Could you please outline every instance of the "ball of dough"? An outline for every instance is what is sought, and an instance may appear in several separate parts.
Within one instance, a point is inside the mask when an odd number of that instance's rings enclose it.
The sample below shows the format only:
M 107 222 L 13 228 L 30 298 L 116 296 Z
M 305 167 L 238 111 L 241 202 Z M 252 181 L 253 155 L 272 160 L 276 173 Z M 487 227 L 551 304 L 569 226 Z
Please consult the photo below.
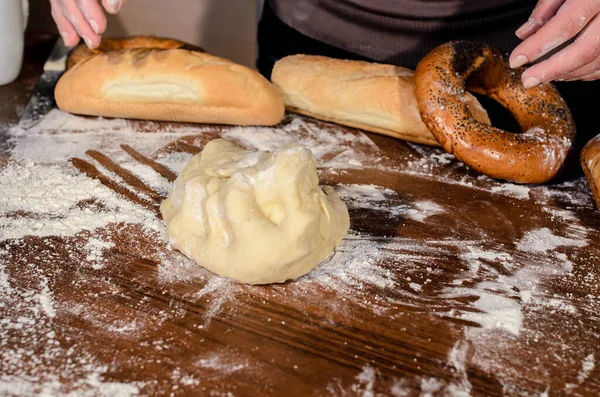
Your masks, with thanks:
M 246 283 L 259 284 L 282 282 L 306 274 L 325 258 L 342 239 L 349 229 L 349 214 L 346 206 L 332 190 L 326 187 L 322 190 L 319 185 L 315 159 L 309 150 L 297 144 L 289 144 L 275 151 L 251 152 L 226 140 L 219 139 L 209 142 L 201 153 L 193 157 L 176 180 L 168 198 L 161 204 L 161 211 L 167 227 L 167 235 L 171 244 L 187 256 L 214 273 Z

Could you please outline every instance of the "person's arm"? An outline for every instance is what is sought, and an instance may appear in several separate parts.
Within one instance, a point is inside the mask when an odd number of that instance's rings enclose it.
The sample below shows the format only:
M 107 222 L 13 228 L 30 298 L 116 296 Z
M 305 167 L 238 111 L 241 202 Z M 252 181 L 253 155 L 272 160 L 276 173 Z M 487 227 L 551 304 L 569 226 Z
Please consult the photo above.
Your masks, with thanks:
M 100 5 L 98 0 L 50 0 L 52 16 L 64 41 L 65 45 L 70 46 L 76 45 L 81 37 L 89 48 L 96 48 L 100 43 L 102 33 L 105 31 L 107 21 L 103 11 L 102 6 L 109 13 L 117 13 L 121 8 L 126 0 L 102 0 Z
M 568 42 L 573 41 L 547 59 L 532 66 L 523 74 L 522 80 L 526 88 L 552 81 L 593 80 L 600 79 L 600 0 L 540 0 L 528 21 L 516 32 L 517 36 L 524 40 L 512 53 L 510 57 L 511 67 L 517 67 L 535 62 L 540 58 Z

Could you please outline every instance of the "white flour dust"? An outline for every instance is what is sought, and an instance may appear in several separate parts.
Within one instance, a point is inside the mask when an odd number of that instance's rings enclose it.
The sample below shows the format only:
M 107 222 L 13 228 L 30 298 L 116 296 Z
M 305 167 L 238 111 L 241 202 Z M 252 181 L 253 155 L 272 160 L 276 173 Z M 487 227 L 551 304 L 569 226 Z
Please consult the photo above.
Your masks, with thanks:
M 111 132 L 121 130 L 128 127 L 128 121 L 121 119 L 111 119 L 90 117 L 90 118 L 78 116 L 63 112 L 57 109 L 52 109 L 43 119 L 41 122 L 27 130 L 14 129 L 13 135 L 18 136 L 36 134 L 54 134 L 58 131 L 69 133 L 73 133 L 93 131 L 104 132 Z
M 495 193 L 501 192 L 506 194 L 506 195 L 514 197 L 520 199 L 525 200 L 529 199 L 530 195 L 530 191 L 529 187 L 520 185 L 516 185 L 508 183 L 506 183 L 499 186 L 495 186 L 491 188 L 491 191 Z
M 573 239 L 557 236 L 552 233 L 550 229 L 546 228 L 529 231 L 517 244 L 517 249 L 526 252 L 547 252 L 561 246 L 583 247 L 587 245 L 587 241 L 580 239 Z
M 584 359 L 581 370 L 578 374 L 577 379 L 580 385 L 582 383 L 588 378 L 595 367 L 595 356 L 592 352 Z
M 376 369 L 366 364 L 356 376 L 353 384 L 346 385 L 339 379 L 335 379 L 327 385 L 326 391 L 332 396 L 347 395 L 351 393 L 356 396 L 365 397 L 375 397 L 375 392 L 374 388 L 377 380 L 377 373 Z
M 461 340 L 455 344 L 448 354 L 448 367 L 454 372 L 451 380 L 445 380 L 428 377 L 423 377 L 416 375 L 408 377 L 392 379 L 391 386 L 388 390 L 380 388 L 381 376 L 377 369 L 369 365 L 365 365 L 355 377 L 352 383 L 348 384 L 339 379 L 333 379 L 327 386 L 326 391 L 332 396 L 341 396 L 350 395 L 364 397 L 390 396 L 397 397 L 407 397 L 415 395 L 415 386 L 419 386 L 421 397 L 433 397 L 439 395 L 457 397 L 466 397 L 471 396 L 472 386 L 468 378 L 467 371 L 469 343 Z
M 28 236 L 72 236 L 84 230 L 93 230 L 104 227 L 111 223 L 125 222 L 142 224 L 146 227 L 155 230 L 161 230 L 162 226 L 153 214 L 122 198 L 96 180 L 88 178 L 72 169 L 57 165 L 49 165 L 43 166 L 30 163 L 23 165 L 13 163 L 0 171 L 0 184 L 3 188 L 3 193 L 0 197 L 0 239 L 18 239 Z M 98 211 L 99 206 L 102 210 Z
M 347 169 L 376 166 L 381 160 L 377 155 L 379 151 L 378 147 L 363 133 L 356 134 L 347 132 L 326 130 L 305 122 L 303 118 L 291 115 L 290 122 L 281 129 L 256 127 L 252 128 L 240 127 L 231 129 L 223 134 L 223 138 L 237 141 L 244 146 L 260 150 L 272 150 L 291 142 L 299 141 L 311 150 L 318 161 L 318 166 L 322 168 Z M 304 133 L 300 139 L 299 133 Z
M 46 279 L 42 284 L 42 289 L 38 296 L 40 305 L 43 312 L 47 317 L 51 319 L 55 317 L 56 313 L 54 306 L 52 295 L 47 284 Z
M 218 352 L 205 357 L 199 359 L 196 364 L 198 367 L 208 369 L 219 373 L 225 375 L 230 375 L 240 371 L 246 370 L 249 366 L 248 362 L 241 362 L 233 361 L 227 358 L 227 354 L 222 354 Z
M 412 203 L 400 200 L 397 193 L 390 189 L 374 185 L 358 185 L 341 185 L 336 188 L 337 193 L 347 202 L 350 209 L 362 209 L 387 212 L 389 216 L 396 217 L 409 218 L 419 222 L 424 222 L 428 217 L 443 213 L 444 208 L 432 201 L 426 200 Z
M 74 353 L 76 347 L 68 348 L 61 346 L 57 339 L 58 329 L 53 326 L 54 319 L 60 314 L 47 279 L 36 270 L 33 272 L 38 285 L 31 289 L 24 289 L 12 285 L 5 268 L 6 264 L 0 257 L 0 311 L 19 313 L 18 317 L 4 316 L 0 321 L 0 366 L 3 370 L 0 374 L 0 395 L 32 397 L 37 396 L 73 396 L 72 392 L 63 382 L 67 379 L 79 397 L 96 396 L 110 397 L 115 396 L 132 397 L 138 394 L 139 389 L 136 385 L 102 381 L 102 374 L 108 370 L 107 366 L 98 362 L 93 356 L 85 352 Z M 29 358 L 33 358 L 39 367 L 32 367 Z
M 112 242 L 108 242 L 97 238 L 90 238 L 87 243 L 85 247 L 85 251 L 87 252 L 86 260 L 91 264 L 92 268 L 97 270 L 102 268 L 104 265 L 103 261 L 104 257 L 104 250 L 112 248 L 116 245 Z
M 408 161 L 405 167 L 395 170 L 402 173 L 427 178 L 439 183 L 461 186 L 472 190 L 481 191 L 525 201 L 532 199 L 540 203 L 550 203 L 557 200 L 566 201 L 573 205 L 586 208 L 594 208 L 594 201 L 586 185 L 585 178 L 580 178 L 574 181 L 563 182 L 550 188 L 544 185 L 536 186 L 517 185 L 505 182 L 500 183 L 484 175 L 480 175 L 476 177 L 464 175 L 469 171 L 469 167 L 459 161 L 451 154 L 446 153 L 439 149 L 434 149 L 436 153 L 431 153 L 432 149 L 409 143 L 408 145 L 415 153 L 416 159 Z M 391 164 L 391 168 L 396 167 Z

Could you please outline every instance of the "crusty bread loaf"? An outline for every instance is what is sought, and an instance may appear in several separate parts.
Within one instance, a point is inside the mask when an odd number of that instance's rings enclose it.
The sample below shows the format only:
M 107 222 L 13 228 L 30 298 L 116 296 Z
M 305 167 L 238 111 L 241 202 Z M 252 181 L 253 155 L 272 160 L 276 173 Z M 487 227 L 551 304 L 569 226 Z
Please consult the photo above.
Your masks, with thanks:
M 119 38 L 103 39 L 98 47 L 91 49 L 84 43 L 79 44 L 71 51 L 67 60 L 67 69 L 70 69 L 82 60 L 93 56 L 112 51 L 128 49 L 142 48 L 176 49 L 180 48 L 200 52 L 205 52 L 202 48 L 190 45 L 186 43 L 173 39 L 150 36 L 132 36 L 125 38 Z
M 138 119 L 243 125 L 275 125 L 282 119 L 285 111 L 283 101 L 268 81 L 252 69 L 212 55 L 180 49 L 128 49 L 97 55 L 83 60 L 65 73 L 58 82 L 55 91 L 56 103 L 61 110 L 78 114 Z
M 283 58 L 276 63 L 271 78 L 274 86 L 283 98 L 288 110 L 320 119 L 354 127 L 422 144 L 440 146 L 421 119 L 413 91 L 413 71 L 402 67 L 358 61 L 340 60 L 319 56 L 295 55 Z M 483 122 L 490 123 L 487 113 L 473 95 L 467 94 L 467 101 L 476 119 Z
M 599 135 L 589 141 L 581 152 L 580 161 L 597 205 L 600 210 L 600 135 Z

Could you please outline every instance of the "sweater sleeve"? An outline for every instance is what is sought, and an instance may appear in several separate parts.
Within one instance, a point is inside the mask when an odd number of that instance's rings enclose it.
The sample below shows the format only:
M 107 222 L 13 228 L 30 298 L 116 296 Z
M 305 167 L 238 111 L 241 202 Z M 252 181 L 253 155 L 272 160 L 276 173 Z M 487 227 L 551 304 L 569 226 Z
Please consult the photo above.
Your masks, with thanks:
M 414 68 L 417 62 L 434 47 L 447 41 L 460 39 L 480 41 L 508 52 L 520 42 L 514 33 L 519 26 L 526 21 L 535 5 L 535 0 L 347 0 L 268 0 L 269 5 L 277 17 L 288 26 L 308 37 L 369 59 Z

